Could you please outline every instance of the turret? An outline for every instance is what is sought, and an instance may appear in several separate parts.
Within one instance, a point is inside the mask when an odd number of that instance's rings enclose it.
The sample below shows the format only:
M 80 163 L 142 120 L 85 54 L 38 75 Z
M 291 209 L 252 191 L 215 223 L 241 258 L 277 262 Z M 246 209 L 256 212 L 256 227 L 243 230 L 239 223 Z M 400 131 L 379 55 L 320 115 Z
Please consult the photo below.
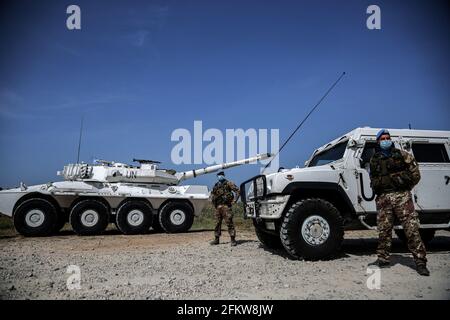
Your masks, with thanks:
M 139 167 L 129 165 L 122 163 L 118 163 L 102 160 L 97 160 L 95 165 L 83 164 L 70 164 L 64 167 L 63 171 L 57 173 L 67 180 L 71 181 L 78 180 L 96 182 L 125 183 L 152 183 L 172 185 L 177 185 L 182 181 L 202 175 L 212 173 L 234 167 L 266 159 L 272 157 L 271 153 L 257 154 L 256 156 L 236 161 L 210 166 L 204 168 L 177 173 L 175 170 L 167 169 L 158 169 L 157 164 L 160 162 L 149 160 L 133 160 L 140 163 Z

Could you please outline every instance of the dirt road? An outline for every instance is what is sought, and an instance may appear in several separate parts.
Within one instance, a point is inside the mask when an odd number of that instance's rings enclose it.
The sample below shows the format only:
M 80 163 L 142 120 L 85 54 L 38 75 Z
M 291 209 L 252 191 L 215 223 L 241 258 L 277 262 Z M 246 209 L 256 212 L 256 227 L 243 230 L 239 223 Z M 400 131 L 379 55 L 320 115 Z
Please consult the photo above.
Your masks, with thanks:
M 4 236 L 0 238 L 0 299 L 7 299 L 235 299 L 450 299 L 450 232 L 440 231 L 429 247 L 429 259 L 430 277 L 419 277 L 415 271 L 413 260 L 399 240 L 394 240 L 393 266 L 388 269 L 381 269 L 380 289 L 368 288 L 368 265 L 375 260 L 376 234 L 371 231 L 347 231 L 342 254 L 339 258 L 331 261 L 309 262 L 292 260 L 282 251 L 271 251 L 262 247 L 252 232 L 239 233 L 239 246 L 230 248 L 228 236 L 223 237 L 224 243 L 218 246 L 211 246 L 207 243 L 212 235 L 212 231 L 196 231 L 183 234 L 152 234 L 137 236 L 123 236 L 112 231 L 107 235 L 92 237 L 78 237 L 69 232 L 46 238 L 25 238 L 18 236 Z M 69 265 L 76 265 L 80 272 L 80 289 L 68 290 L 67 279 L 77 274 L 66 273 Z

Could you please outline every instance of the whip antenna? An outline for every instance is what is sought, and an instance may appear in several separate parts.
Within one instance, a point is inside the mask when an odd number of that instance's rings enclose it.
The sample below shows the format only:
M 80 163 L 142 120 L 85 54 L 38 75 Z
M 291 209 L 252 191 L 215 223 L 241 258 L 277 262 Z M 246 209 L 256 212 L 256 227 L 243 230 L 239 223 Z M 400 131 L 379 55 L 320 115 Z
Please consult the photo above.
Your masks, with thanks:
M 339 77 L 331 86 L 320 99 L 314 106 L 307 115 L 296 128 L 282 145 L 280 149 L 278 151 L 264 168 L 263 173 L 268 167 L 271 163 L 272 161 L 281 151 L 290 140 L 300 128 L 304 123 L 321 103 L 333 89 L 343 77 L 346 73 L 344 71 Z
M 82 138 L 83 122 L 84 118 L 82 115 L 80 129 L 79 140 L 78 147 L 77 158 L 77 162 L 75 163 L 79 163 L 80 156 L 81 142 Z

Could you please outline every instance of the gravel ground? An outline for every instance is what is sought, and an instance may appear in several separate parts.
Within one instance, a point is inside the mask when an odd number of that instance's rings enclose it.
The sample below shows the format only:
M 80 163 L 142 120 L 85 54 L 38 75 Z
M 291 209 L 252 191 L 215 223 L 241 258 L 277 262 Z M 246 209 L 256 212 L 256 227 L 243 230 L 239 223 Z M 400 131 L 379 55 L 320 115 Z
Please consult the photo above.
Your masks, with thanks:
M 381 289 L 368 289 L 366 282 L 369 276 L 367 272 L 368 265 L 375 260 L 376 234 L 371 231 L 347 231 L 341 257 L 331 261 L 309 262 L 289 259 L 283 251 L 271 251 L 262 247 L 251 231 L 238 233 L 239 243 L 238 247 L 230 247 L 228 235 L 223 238 L 224 243 L 218 246 L 211 246 L 207 243 L 212 236 L 212 231 L 194 231 L 183 234 L 152 234 L 136 236 L 124 236 L 111 231 L 107 235 L 92 237 L 78 237 L 69 232 L 46 238 L 25 238 L 13 235 L 0 237 L 0 299 L 380 299 L 450 299 L 450 232 L 440 231 L 429 247 L 429 261 L 430 277 L 421 277 L 415 272 L 413 260 L 399 240 L 394 240 L 393 266 L 381 271 Z M 66 270 L 69 265 L 79 265 L 81 273 L 81 289 L 68 290 L 66 283 L 70 275 Z

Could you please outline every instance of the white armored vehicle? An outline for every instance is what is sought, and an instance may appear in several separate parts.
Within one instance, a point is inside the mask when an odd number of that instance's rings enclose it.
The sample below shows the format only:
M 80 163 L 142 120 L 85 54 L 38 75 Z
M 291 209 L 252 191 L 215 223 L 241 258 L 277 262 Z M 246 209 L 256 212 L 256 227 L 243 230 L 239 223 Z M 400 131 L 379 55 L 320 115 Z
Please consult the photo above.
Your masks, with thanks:
M 141 165 L 136 166 L 99 160 L 94 166 L 83 163 L 66 165 L 62 172 L 57 172 L 64 177 L 64 181 L 26 187 L 22 182 L 20 188 L 0 191 L 0 213 L 13 217 L 15 229 L 21 234 L 27 236 L 43 236 L 59 231 L 68 220 L 74 231 L 80 235 L 98 234 L 105 230 L 109 222 L 114 222 L 119 230 L 125 234 L 134 234 L 145 233 L 152 227 L 156 230 L 163 230 L 167 232 L 183 232 L 189 230 L 193 223 L 194 217 L 200 213 L 209 200 L 209 192 L 207 186 L 189 185 L 179 185 L 180 182 L 198 176 L 268 158 L 271 154 L 263 154 L 250 158 L 228 163 L 220 164 L 200 169 L 177 173 L 173 170 L 158 169 L 156 161 L 133 159 Z
M 376 229 L 376 213 L 375 196 L 370 187 L 369 162 L 375 151 L 377 129 L 364 127 L 356 129 L 317 149 L 306 163 L 304 168 L 281 169 L 276 173 L 257 176 L 241 184 L 241 196 L 244 203 L 245 216 L 253 219 L 257 236 L 264 245 L 271 248 L 284 247 L 292 257 L 312 260 L 329 258 L 335 255 L 342 243 L 345 228 Z M 437 229 L 450 229 L 450 131 L 443 131 L 396 129 L 388 129 L 396 147 L 413 154 L 419 165 L 421 179 L 419 183 L 412 191 L 415 207 L 419 215 L 422 239 L 426 243 L 432 239 Z M 396 221 L 394 229 L 399 238 L 405 238 L 401 225 Z

